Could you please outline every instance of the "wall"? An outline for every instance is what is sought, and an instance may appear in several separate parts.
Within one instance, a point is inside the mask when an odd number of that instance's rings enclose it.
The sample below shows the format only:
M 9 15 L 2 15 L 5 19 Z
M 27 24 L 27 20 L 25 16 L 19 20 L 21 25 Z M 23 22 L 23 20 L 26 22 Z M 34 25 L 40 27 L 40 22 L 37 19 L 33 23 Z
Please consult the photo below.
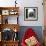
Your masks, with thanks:
M 19 6 L 20 10 L 19 8 L 19 16 L 20 14 L 19 18 L 19 22 L 20 26 L 45 26 L 43 25 L 44 23 L 43 24 L 44 17 L 43 12 L 43 8 L 42 4 L 43 0 L 20 0 L 22 1 L 18 0 L 17 1 L 18 4 L 16 5 Z M 24 7 L 38 7 L 38 21 L 24 21 Z M 10 1 L 6 0 L 0 0 L 0 6 L 2 7 L 6 6 L 4 7 L 15 6 L 15 5 L 14 1 L 16 0 L 8 0 Z M 10 19 L 9 18 L 9 20 L 10 20 Z
M 41 43 L 43 43 L 43 39 L 42 28 L 41 26 L 21 26 L 20 29 L 19 35 L 20 43 L 22 39 L 24 35 L 24 34 L 28 28 L 32 28 L 35 33 L 36 33 L 38 38 Z
M 45 16 L 43 15 L 43 6 L 42 6 L 42 2 L 43 2 L 42 0 L 24 0 L 24 7 L 22 7 L 23 5 L 21 6 L 21 11 L 20 11 L 20 18 L 19 18 L 19 22 L 21 22 L 19 23 L 20 25 L 22 25 L 22 26 L 43 26 L 43 17 Z M 38 7 L 38 21 L 24 21 L 24 7 Z M 23 3 L 22 3 L 23 4 Z M 21 19 L 20 19 L 21 18 Z M 21 24 L 20 23 L 21 23 Z

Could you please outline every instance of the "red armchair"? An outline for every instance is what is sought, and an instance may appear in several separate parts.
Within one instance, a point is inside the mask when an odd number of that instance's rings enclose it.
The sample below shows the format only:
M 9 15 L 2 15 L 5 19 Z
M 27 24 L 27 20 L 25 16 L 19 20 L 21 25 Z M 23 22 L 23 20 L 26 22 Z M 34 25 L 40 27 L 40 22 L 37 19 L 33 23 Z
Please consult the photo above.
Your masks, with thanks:
M 25 33 L 24 37 L 22 38 L 21 46 L 33 46 L 33 45 L 27 45 L 29 42 L 26 43 L 25 41 L 28 41 L 28 40 L 30 41 L 31 40 L 30 38 L 32 38 L 33 39 L 32 36 L 34 37 L 34 40 L 36 38 L 36 44 L 34 46 L 41 46 L 40 42 L 37 39 L 36 37 L 37 37 L 36 33 L 33 31 L 33 29 L 31 29 L 31 28 L 27 29 L 27 31 Z M 27 39 L 28 39 L 28 40 Z M 30 40 L 29 39 L 30 39 Z M 30 43 L 31 44 L 31 43 Z

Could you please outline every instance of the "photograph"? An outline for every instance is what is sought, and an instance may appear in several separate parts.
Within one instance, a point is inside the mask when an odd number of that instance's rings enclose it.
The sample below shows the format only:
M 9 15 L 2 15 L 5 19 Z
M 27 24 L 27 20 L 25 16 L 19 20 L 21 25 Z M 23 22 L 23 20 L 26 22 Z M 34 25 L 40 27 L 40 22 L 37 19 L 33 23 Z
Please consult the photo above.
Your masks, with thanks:
M 29 21 L 37 21 L 38 19 L 38 8 L 36 7 L 24 7 L 24 20 Z

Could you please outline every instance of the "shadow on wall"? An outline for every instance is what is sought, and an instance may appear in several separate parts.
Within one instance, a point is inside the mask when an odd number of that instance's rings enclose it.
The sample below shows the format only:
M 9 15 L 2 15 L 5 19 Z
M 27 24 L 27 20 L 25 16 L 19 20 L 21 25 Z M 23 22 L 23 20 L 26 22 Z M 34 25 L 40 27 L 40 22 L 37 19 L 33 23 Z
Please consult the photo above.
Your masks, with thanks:
M 19 35 L 20 43 L 22 39 L 26 30 L 29 28 L 31 28 L 35 31 L 33 32 L 36 32 L 38 38 L 41 43 L 43 42 L 43 35 L 42 37 L 43 33 L 42 35 L 43 29 L 42 31 L 42 26 L 21 26 L 20 29 Z

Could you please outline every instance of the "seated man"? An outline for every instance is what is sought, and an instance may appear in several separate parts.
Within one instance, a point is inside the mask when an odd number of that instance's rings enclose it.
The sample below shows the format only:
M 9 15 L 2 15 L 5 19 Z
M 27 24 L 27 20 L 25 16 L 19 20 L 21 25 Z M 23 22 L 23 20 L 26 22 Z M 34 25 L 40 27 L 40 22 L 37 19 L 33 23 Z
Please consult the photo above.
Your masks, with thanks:
M 36 33 L 30 28 L 28 29 L 27 30 L 25 33 L 24 37 L 23 37 L 21 45 L 24 46 L 41 46 L 39 42 L 36 37 L 37 37 Z

